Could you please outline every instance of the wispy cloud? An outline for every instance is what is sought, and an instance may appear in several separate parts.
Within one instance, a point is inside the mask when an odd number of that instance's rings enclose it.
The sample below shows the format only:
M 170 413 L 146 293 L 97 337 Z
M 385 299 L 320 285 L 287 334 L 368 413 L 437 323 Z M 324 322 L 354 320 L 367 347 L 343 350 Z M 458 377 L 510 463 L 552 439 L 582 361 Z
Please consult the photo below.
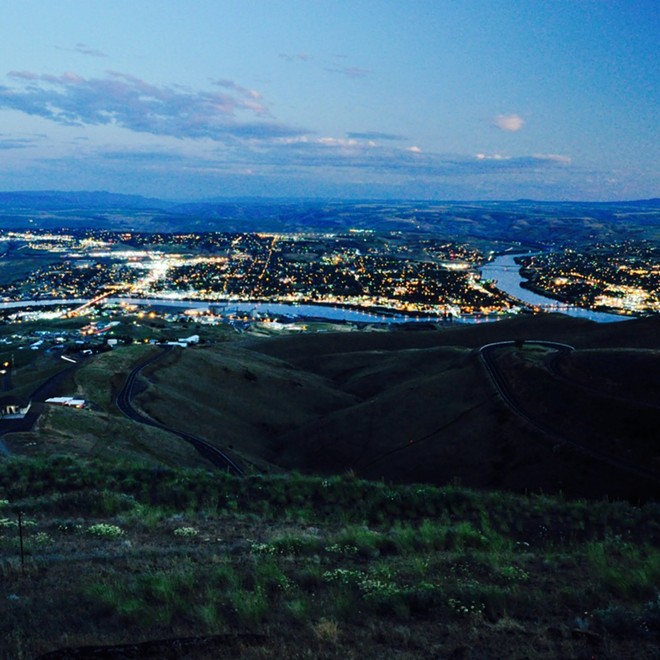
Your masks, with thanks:
M 326 67 L 325 70 L 332 73 L 337 73 L 353 79 L 365 77 L 370 74 L 370 70 L 355 66 L 333 66 L 331 67 Z
M 91 47 L 86 44 L 82 43 L 76 43 L 74 50 L 79 53 L 88 56 L 104 58 L 109 56 L 107 54 L 97 49 Z
M 524 120 L 519 115 L 515 114 L 503 115 L 505 114 L 499 114 L 494 117 L 492 121 L 493 125 L 501 130 L 508 132 L 517 132 L 523 128 Z
M 219 79 L 213 82 L 223 91 L 202 91 L 179 87 L 154 85 L 131 75 L 109 71 L 104 78 L 86 78 L 71 72 L 56 76 L 25 71 L 13 71 L 8 74 L 14 86 L 0 86 L 0 108 L 10 109 L 45 118 L 62 125 L 116 125 L 133 131 L 182 138 L 209 138 L 213 140 L 226 140 L 232 137 L 254 137 L 259 139 L 302 134 L 301 130 L 271 120 L 265 121 L 263 117 L 270 117 L 269 111 L 258 92 L 244 88 L 230 80 Z
M 0 150 L 8 150 L 23 149 L 35 146 L 41 142 L 41 140 L 37 138 L 31 138 L 7 137 L 1 134 L 0 135 Z
M 368 69 L 358 66 L 350 65 L 345 62 L 347 58 L 345 55 L 339 54 L 334 55 L 331 59 L 324 62 L 318 60 L 306 53 L 280 53 L 279 57 L 289 63 L 304 62 L 310 62 L 314 60 L 318 67 L 329 73 L 340 74 L 352 79 L 363 78 L 371 73 Z
M 378 141 L 398 141 L 407 139 L 405 136 L 383 132 L 373 131 L 368 131 L 364 132 L 349 132 L 346 134 L 348 138 Z
M 540 154 L 510 157 L 499 154 L 490 155 L 479 154 L 475 157 L 427 152 L 416 146 L 402 148 L 380 145 L 371 140 L 360 140 L 352 138 L 321 137 L 305 135 L 277 138 L 261 144 L 258 150 L 241 156 L 255 166 L 259 165 L 295 168 L 352 169 L 363 172 L 395 174 L 406 177 L 432 177 L 439 176 L 448 177 L 472 175 L 477 176 L 499 173 L 509 177 L 514 173 L 537 173 L 565 167 L 570 163 L 570 158 L 554 154 Z
M 568 165 L 568 157 L 549 154 L 510 156 L 493 154 L 480 157 L 428 152 L 351 138 L 305 135 L 274 137 L 270 135 L 263 138 L 234 139 L 224 142 L 189 143 L 171 138 L 157 141 L 147 138 L 146 144 L 106 145 L 81 144 L 65 155 L 41 156 L 19 162 L 9 173 L 18 186 L 34 185 L 71 187 L 71 180 L 89 188 L 114 187 L 121 180 L 123 189 L 162 196 L 190 195 L 189 190 L 204 190 L 211 195 L 222 189 L 227 194 L 295 194 L 370 195 L 431 197 L 476 194 L 499 198 L 508 190 L 508 195 L 531 196 L 541 194 L 560 181 L 563 186 L 575 178 L 574 168 Z
M 304 53 L 297 53 L 293 54 L 287 53 L 280 53 L 278 56 L 288 62 L 306 62 L 312 59 L 308 54 Z
M 211 79 L 212 84 L 234 91 L 244 98 L 258 100 L 262 98 L 262 95 L 256 90 L 244 88 L 233 81 L 226 79 Z M 259 105 L 258 110 L 261 112 L 266 112 L 265 107 Z
M 572 159 L 568 156 L 557 154 L 535 154 L 532 156 L 534 159 L 557 163 L 558 164 L 563 164 L 567 165 L 572 163 Z
M 102 58 L 106 58 L 109 56 L 104 52 L 94 48 L 84 43 L 76 43 L 74 47 L 69 47 L 55 46 L 56 49 L 79 54 L 90 57 Z
M 564 155 L 554 154 L 535 154 L 528 156 L 521 156 L 513 157 L 500 154 L 491 154 L 477 153 L 474 160 L 478 172 L 478 167 L 483 171 L 527 170 L 537 170 L 570 165 L 572 161 L 570 157 Z
M 184 163 L 187 161 L 185 156 L 172 150 L 151 150 L 128 149 L 124 150 L 98 150 L 96 156 L 103 160 L 112 161 L 117 161 L 123 163 Z

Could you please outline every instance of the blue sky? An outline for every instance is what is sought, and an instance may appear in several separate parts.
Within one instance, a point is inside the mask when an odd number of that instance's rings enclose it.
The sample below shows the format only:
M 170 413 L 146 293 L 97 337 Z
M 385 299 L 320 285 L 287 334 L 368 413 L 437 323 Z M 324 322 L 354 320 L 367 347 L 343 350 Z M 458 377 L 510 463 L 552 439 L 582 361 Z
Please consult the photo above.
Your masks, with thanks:
M 660 196 L 660 3 L 656 0 L 192 0 L 9 0 L 0 5 L 0 190 L 106 190 L 180 199 L 244 195 L 364 198 L 614 200 Z

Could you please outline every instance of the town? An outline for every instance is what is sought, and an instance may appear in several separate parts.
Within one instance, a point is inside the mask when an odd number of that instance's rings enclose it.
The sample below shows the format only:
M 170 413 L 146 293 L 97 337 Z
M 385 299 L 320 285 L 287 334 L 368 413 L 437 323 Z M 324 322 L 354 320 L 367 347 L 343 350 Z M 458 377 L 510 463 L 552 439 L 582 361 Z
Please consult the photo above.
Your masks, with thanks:
M 0 238 L 4 265 L 13 264 L 0 283 L 0 296 L 4 302 L 87 299 L 110 295 L 171 300 L 252 301 L 338 305 L 430 315 L 470 313 L 500 313 L 511 308 L 512 302 L 497 291 L 480 283 L 478 267 L 485 257 L 470 246 L 428 238 L 413 238 L 397 232 L 385 234 L 361 231 L 332 234 L 202 233 L 182 234 L 113 233 L 93 230 L 74 232 L 6 232 Z
M 597 243 L 582 250 L 570 249 L 524 257 L 520 261 L 523 276 L 528 280 L 522 285 L 547 296 L 589 309 L 614 310 L 619 312 L 639 314 L 660 312 L 660 249 L 648 241 L 623 241 L 614 244 L 606 243 Z
M 63 316 L 103 305 L 147 301 L 179 302 L 183 310 L 190 303 L 274 303 L 288 305 L 335 306 L 404 318 L 433 320 L 494 318 L 531 310 L 530 306 L 497 288 L 497 283 L 482 277 L 482 267 L 498 253 L 496 244 L 489 251 L 468 241 L 449 241 L 434 236 L 357 229 L 331 233 L 192 232 L 180 233 L 114 232 L 99 229 L 61 230 L 32 230 L 0 232 L 0 299 L 5 320 L 11 322 L 23 317 Z M 660 257 L 657 248 L 647 242 L 632 240 L 599 244 L 586 249 L 568 248 L 518 257 L 527 288 L 567 304 L 628 314 L 644 314 L 660 312 Z M 302 316 L 293 308 L 289 316 Z M 40 310 L 24 310 L 31 305 Z

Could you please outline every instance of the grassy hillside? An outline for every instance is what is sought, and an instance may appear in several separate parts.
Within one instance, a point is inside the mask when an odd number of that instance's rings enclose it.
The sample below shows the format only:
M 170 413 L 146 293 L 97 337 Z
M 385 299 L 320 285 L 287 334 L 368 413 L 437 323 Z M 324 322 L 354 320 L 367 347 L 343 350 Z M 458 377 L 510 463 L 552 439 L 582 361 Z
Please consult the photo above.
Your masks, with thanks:
M 151 466 L 212 467 L 209 463 L 189 445 L 167 431 L 143 426 L 122 416 L 114 405 L 114 400 L 132 365 L 155 349 L 148 346 L 130 346 L 118 351 L 98 355 L 86 362 L 76 371 L 65 375 L 59 383 L 56 394 L 75 395 L 91 403 L 91 408 L 82 410 L 33 403 L 33 409 L 40 413 L 32 432 L 7 433 L 1 440 L 11 455 L 36 456 L 66 455 L 111 460 L 121 459 L 137 461 Z M 19 370 L 19 378 L 14 378 L 23 386 L 14 388 L 13 392 L 31 391 L 47 377 L 62 369 L 60 360 L 39 356 L 28 368 Z
M 91 358 L 65 386 L 95 403 L 91 410 L 48 409 L 33 432 L 3 438 L 14 456 L 0 461 L 0 572 L 3 584 L 0 659 L 93 657 L 190 658 L 318 658 L 539 657 L 657 658 L 660 636 L 660 514 L 656 485 L 561 443 L 538 427 L 581 438 L 586 445 L 652 466 L 657 459 L 659 321 L 652 319 L 603 326 L 561 317 L 522 317 L 508 322 L 430 332 L 334 333 L 230 342 L 171 351 L 147 368 L 138 381 L 134 404 L 156 419 L 208 439 L 237 456 L 247 475 L 240 479 L 214 469 L 174 434 L 126 420 L 113 403 L 130 367 L 156 349 L 139 345 Z M 535 427 L 506 405 L 494 388 L 475 349 L 490 341 L 542 338 L 574 344 L 578 350 L 566 354 L 523 343 L 498 349 L 495 360 L 515 400 L 540 425 Z M 18 525 L 21 513 L 23 560 Z
M 233 448 L 242 456 L 265 467 L 275 454 L 272 439 L 331 411 L 352 405 L 356 397 L 338 390 L 321 377 L 291 367 L 274 358 L 247 351 L 232 343 L 173 352 L 149 372 L 149 388 L 137 398 L 139 405 L 153 418 L 179 429 L 187 429 L 222 446 Z
M 290 658 L 558 657 L 655 658 L 660 640 L 660 511 L 655 503 L 639 508 L 626 504 L 571 502 L 547 496 L 524 496 L 479 492 L 457 487 L 395 486 L 340 477 L 325 479 L 296 475 L 239 479 L 222 474 L 62 459 L 13 459 L 0 463 L 0 568 L 3 577 L 2 658 L 136 657 L 149 658 L 285 657 Z M 24 565 L 20 561 L 17 514 L 23 512 Z M 122 645 L 123 651 L 93 652 L 100 645 Z M 76 655 L 56 649 L 89 647 Z
M 518 318 L 507 322 L 426 332 L 330 333 L 245 341 L 182 351 L 154 364 L 147 389 L 136 399 L 148 414 L 168 425 L 198 434 L 263 469 L 293 469 L 330 475 L 349 470 L 364 478 L 442 484 L 458 481 L 468 486 L 565 493 L 578 496 L 647 497 L 657 492 L 657 485 L 558 441 L 555 436 L 571 439 L 589 449 L 644 466 L 657 464 L 656 430 L 660 419 L 660 397 L 655 375 L 660 336 L 658 318 L 604 325 L 559 316 Z M 539 430 L 507 407 L 493 387 L 475 349 L 488 342 L 531 338 L 567 342 L 579 348 L 554 365 L 552 350 L 533 348 L 503 351 L 497 360 L 514 393 L 531 416 L 556 435 Z

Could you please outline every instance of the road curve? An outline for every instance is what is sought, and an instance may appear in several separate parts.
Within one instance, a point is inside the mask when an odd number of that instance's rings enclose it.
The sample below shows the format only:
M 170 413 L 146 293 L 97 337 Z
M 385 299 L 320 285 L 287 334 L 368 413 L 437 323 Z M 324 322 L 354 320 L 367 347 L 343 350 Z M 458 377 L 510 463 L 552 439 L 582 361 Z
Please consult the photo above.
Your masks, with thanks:
M 169 427 L 156 421 L 133 408 L 131 401 L 136 380 L 142 370 L 165 355 L 172 350 L 171 346 L 162 347 L 160 352 L 140 362 L 130 371 L 124 384 L 116 399 L 116 406 L 125 416 L 134 421 L 175 434 L 192 445 L 202 455 L 215 465 L 239 476 L 243 476 L 243 471 L 237 466 L 235 462 L 219 449 L 201 438 Z
M 42 406 L 38 404 L 43 404 L 48 397 L 53 395 L 59 384 L 81 366 L 85 360 L 85 356 L 80 356 L 79 361 L 69 364 L 59 371 L 52 375 L 36 387 L 27 398 L 32 405 L 27 413 L 24 417 L 12 419 L 0 418 L 0 455 L 9 456 L 11 452 L 2 439 L 6 434 L 21 432 L 27 432 L 31 431 L 42 412 Z
M 493 351 L 502 347 L 519 345 L 521 340 L 490 343 L 479 348 L 479 357 L 490 379 L 501 398 L 512 411 L 533 427 L 552 439 L 608 464 L 654 481 L 660 482 L 660 472 L 626 461 L 614 456 L 593 449 L 560 434 L 555 430 L 538 421 L 523 409 L 514 396 L 509 384 L 496 363 L 492 355 Z M 524 345 L 539 345 L 556 349 L 562 352 L 567 352 L 575 350 L 571 345 L 542 340 L 524 340 Z

